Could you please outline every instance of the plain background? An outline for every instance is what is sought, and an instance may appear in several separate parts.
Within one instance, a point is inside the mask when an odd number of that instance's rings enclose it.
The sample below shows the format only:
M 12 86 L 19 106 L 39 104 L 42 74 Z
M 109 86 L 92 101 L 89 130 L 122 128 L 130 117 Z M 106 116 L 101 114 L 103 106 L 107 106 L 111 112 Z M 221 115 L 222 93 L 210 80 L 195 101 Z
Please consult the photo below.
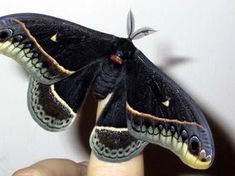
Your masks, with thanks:
M 160 67 L 187 91 L 200 105 L 207 115 L 214 134 L 217 147 L 217 156 L 222 158 L 216 159 L 215 165 L 210 173 L 218 174 L 220 170 L 234 167 L 235 121 L 235 40 L 235 1 L 229 0 L 147 0 L 135 0 L 129 1 L 125 0 L 69 1 L 50 0 L 46 1 L 30 1 L 6 0 L 0 2 L 0 16 L 13 13 L 26 12 L 42 13 L 55 16 L 69 20 L 90 28 L 119 36 L 126 37 L 126 17 L 130 8 L 134 12 L 137 27 L 149 26 L 160 31 L 150 36 L 134 42 L 137 47 L 153 62 Z M 28 84 L 28 76 L 20 66 L 9 58 L 1 55 L 0 60 L 0 170 L 0 176 L 10 175 L 15 170 L 42 159 L 53 157 L 68 158 L 78 161 L 87 160 L 89 155 L 88 139 L 91 126 L 87 129 L 86 125 L 94 120 L 94 112 L 95 106 L 90 100 L 87 104 L 83 114 L 84 120 L 80 123 L 78 119 L 68 131 L 57 133 L 50 133 L 40 128 L 31 118 L 27 108 L 26 96 Z M 175 170 L 173 175 L 178 175 L 181 171 L 176 172 L 178 167 L 187 173 L 197 172 L 186 167 L 176 158 L 162 162 L 163 158 L 173 155 L 158 147 L 156 149 L 167 154 L 160 156 L 149 151 L 155 150 L 154 146 L 150 146 L 146 155 L 153 158 L 154 164 L 161 170 L 166 169 L 164 175 L 169 172 L 168 165 Z M 203 175 L 204 171 L 196 174 Z

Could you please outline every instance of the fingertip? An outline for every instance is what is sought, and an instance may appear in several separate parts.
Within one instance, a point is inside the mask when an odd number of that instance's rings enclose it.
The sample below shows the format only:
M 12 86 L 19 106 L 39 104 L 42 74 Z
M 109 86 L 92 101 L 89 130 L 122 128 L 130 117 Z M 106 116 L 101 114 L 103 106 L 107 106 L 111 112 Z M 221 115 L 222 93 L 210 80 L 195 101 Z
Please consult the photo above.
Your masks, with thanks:
M 143 155 L 142 153 L 139 155 L 127 161 L 123 162 L 115 163 L 104 161 L 101 160 L 97 158 L 93 152 L 92 151 L 90 158 L 88 166 L 87 176 L 121 176 L 119 175 L 126 176 L 144 176 L 144 170 Z

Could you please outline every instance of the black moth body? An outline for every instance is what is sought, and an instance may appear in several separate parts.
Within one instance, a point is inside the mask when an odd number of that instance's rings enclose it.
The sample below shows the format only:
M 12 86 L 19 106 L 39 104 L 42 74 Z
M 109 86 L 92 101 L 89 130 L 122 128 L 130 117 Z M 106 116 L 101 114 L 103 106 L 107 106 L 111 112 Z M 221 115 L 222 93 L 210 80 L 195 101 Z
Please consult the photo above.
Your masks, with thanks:
M 114 162 L 120 162 L 128 160 L 140 153 L 148 143 L 156 144 L 168 149 L 177 155 L 184 163 L 193 168 L 200 169 L 206 169 L 212 164 L 214 157 L 214 144 L 210 129 L 204 115 L 191 97 L 187 94 L 172 80 L 150 61 L 146 57 L 142 52 L 135 47 L 132 41 L 154 32 L 151 28 L 145 27 L 134 31 L 134 19 L 131 11 L 128 16 L 127 30 L 128 38 L 122 38 L 92 30 L 74 23 L 53 17 L 39 14 L 16 14 L 0 17 L 0 52 L 12 58 L 22 65 L 31 74 L 28 95 L 28 104 L 31 115 L 41 127 L 50 131 L 60 131 L 70 126 L 79 112 L 86 97 L 88 89 L 91 89 L 93 94 L 98 101 L 97 122 L 90 136 L 90 146 L 99 159 Z

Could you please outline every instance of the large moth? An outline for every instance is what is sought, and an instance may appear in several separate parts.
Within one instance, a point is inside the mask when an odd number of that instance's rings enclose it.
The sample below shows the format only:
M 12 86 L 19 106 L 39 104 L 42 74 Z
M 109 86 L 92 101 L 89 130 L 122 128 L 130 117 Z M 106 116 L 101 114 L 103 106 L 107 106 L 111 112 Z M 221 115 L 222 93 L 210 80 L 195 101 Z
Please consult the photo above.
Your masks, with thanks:
M 6 16 L 0 18 L 0 52 L 12 58 L 22 65 L 30 74 L 30 82 L 28 92 L 28 106 L 32 116 L 40 126 L 49 131 L 61 131 L 71 125 L 81 108 L 89 88 L 97 100 L 102 105 L 97 122 L 90 136 L 90 146 L 99 159 L 114 162 L 120 162 L 128 160 L 140 153 L 148 143 L 156 144 L 168 149 L 177 155 L 184 163 L 193 168 L 200 169 L 206 169 L 212 164 L 214 157 L 214 145 L 212 135 L 206 119 L 196 103 L 172 80 L 150 61 L 146 57 L 142 52 L 135 47 L 132 41 L 154 32 L 151 28 L 145 27 L 135 31 L 134 18 L 131 11 L 128 16 L 127 25 L 128 38 L 120 38 L 116 36 L 99 32 L 62 19 L 40 14 L 14 14 Z

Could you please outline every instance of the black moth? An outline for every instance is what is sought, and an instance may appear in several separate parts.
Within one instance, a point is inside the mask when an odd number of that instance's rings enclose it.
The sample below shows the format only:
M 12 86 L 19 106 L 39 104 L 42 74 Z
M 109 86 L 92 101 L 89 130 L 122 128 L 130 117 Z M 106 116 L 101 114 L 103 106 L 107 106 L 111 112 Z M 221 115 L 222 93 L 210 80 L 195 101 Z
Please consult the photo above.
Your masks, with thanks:
M 134 18 L 130 11 L 127 24 L 128 38 L 122 38 L 92 30 L 87 28 L 58 18 L 37 14 L 16 14 L 0 17 L 0 52 L 14 59 L 24 67 L 31 75 L 28 93 L 28 105 L 32 116 L 40 126 L 50 131 L 61 131 L 71 124 L 79 111 L 90 87 L 98 102 L 97 121 L 90 137 L 90 146 L 99 159 L 115 162 L 127 161 L 140 153 L 148 143 L 160 145 L 172 151 L 186 164 L 193 168 L 206 169 L 212 164 L 214 157 L 214 144 L 210 129 L 201 111 L 192 99 L 172 80 L 147 59 L 145 55 L 133 45 L 132 40 L 138 39 L 155 31 L 147 27 L 134 31 Z

